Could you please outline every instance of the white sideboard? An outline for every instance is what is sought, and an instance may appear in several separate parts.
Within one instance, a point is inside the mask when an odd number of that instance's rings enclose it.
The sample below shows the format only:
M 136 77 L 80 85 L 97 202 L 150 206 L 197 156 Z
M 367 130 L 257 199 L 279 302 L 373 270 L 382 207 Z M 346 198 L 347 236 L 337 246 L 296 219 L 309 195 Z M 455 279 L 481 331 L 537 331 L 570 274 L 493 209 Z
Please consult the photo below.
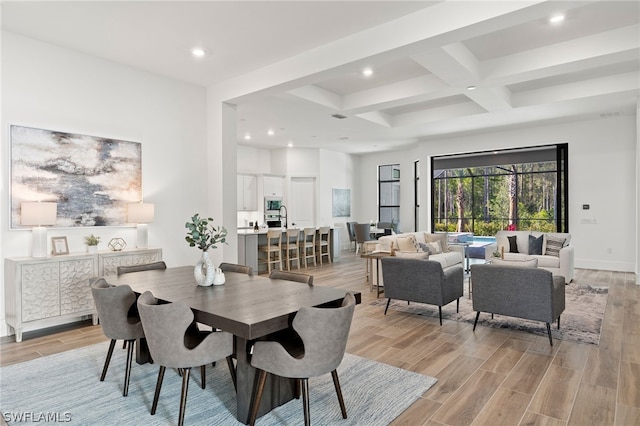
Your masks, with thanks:
M 116 274 L 118 266 L 143 264 L 162 260 L 162 249 L 134 249 L 117 252 L 100 252 L 93 254 L 74 254 L 39 258 L 25 257 L 5 259 L 5 311 L 7 324 L 15 333 L 16 342 L 22 342 L 22 333 L 55 325 L 84 316 L 91 315 L 94 323 L 97 324 L 97 317 L 89 285 L 90 278 Z

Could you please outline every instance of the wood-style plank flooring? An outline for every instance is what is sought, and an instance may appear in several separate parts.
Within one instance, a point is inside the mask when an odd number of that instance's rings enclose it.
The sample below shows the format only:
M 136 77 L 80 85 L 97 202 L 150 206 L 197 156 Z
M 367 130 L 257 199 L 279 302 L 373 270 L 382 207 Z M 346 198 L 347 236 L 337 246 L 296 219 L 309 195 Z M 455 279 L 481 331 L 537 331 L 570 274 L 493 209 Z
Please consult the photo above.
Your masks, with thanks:
M 352 252 L 343 251 L 334 263 L 307 269 L 314 275 L 314 284 L 362 291 L 363 301 L 356 309 L 347 350 L 350 353 L 436 377 L 439 382 L 391 424 L 400 425 L 640 425 L 640 286 L 635 285 L 635 274 L 592 270 L 577 270 L 575 282 L 609 286 L 609 294 L 599 346 L 555 340 L 552 348 L 546 336 L 536 336 L 517 331 L 479 327 L 473 332 L 470 324 L 446 320 L 440 327 L 437 319 L 397 312 L 384 316 L 383 307 L 369 305 L 375 296 L 365 278 L 365 262 Z M 16 344 L 11 336 L 0 340 L 0 365 L 4 366 L 105 341 L 99 326 L 83 323 L 43 333 L 25 333 L 23 342 Z

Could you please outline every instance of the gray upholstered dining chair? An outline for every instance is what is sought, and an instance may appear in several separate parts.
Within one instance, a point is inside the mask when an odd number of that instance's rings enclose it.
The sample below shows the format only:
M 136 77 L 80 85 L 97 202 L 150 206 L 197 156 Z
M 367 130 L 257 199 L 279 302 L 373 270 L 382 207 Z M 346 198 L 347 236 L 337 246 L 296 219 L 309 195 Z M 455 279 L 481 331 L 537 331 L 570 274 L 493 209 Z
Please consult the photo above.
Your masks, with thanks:
M 254 426 L 265 385 L 267 374 L 272 374 L 282 377 L 299 380 L 302 390 L 305 426 L 310 424 L 308 379 L 331 372 L 343 418 L 347 419 L 347 414 L 338 377 L 337 370 L 343 359 L 355 306 L 355 298 L 351 293 L 347 293 L 340 308 L 329 308 L 302 307 L 294 317 L 292 326 L 302 339 L 303 347 L 297 347 L 295 352 L 276 341 L 259 341 L 254 344 L 251 365 L 259 371 L 258 378 L 251 406 L 250 419 L 250 424 Z
M 159 261 L 155 262 L 149 263 L 144 264 L 117 266 L 117 275 L 119 276 L 124 274 L 137 272 L 151 270 L 166 270 L 168 265 L 163 261 Z M 138 316 L 136 303 L 133 303 L 128 316 Z M 124 339 L 123 345 L 123 349 L 126 349 L 127 343 Z
M 180 369 L 182 376 L 182 388 L 178 424 L 183 426 L 185 413 L 190 371 L 192 367 L 201 366 L 202 379 L 201 388 L 205 388 L 205 379 L 204 366 L 226 357 L 234 386 L 236 382 L 234 365 L 231 356 L 233 352 L 233 336 L 226 332 L 206 332 L 202 331 L 192 332 L 191 324 L 194 320 L 194 314 L 188 306 L 180 302 L 159 304 L 157 299 L 148 291 L 139 296 L 137 304 L 151 355 L 155 362 L 160 365 L 157 383 L 151 410 L 152 416 L 156 412 L 164 374 L 167 367 Z
M 91 290 L 103 332 L 111 340 L 101 376 L 99 381 L 104 381 L 117 339 L 121 339 L 128 343 L 128 348 L 125 373 L 123 396 L 127 396 L 135 340 L 144 337 L 144 331 L 139 317 L 131 311 L 131 307 L 136 303 L 136 295 L 128 285 L 114 286 L 108 284 L 104 278 L 97 278 L 91 284 Z
M 297 282 L 304 283 L 309 285 L 313 285 L 313 275 L 295 272 L 274 270 L 269 274 L 269 278 L 274 279 L 278 279 Z
M 350 245 L 351 247 L 351 243 L 354 243 L 354 250 L 356 250 L 357 246 L 355 230 L 355 225 L 358 223 L 354 221 L 349 221 L 351 222 L 346 222 L 346 225 L 349 237 Z
M 163 261 L 152 262 L 152 263 L 136 265 L 124 266 L 117 266 L 117 276 L 128 273 L 144 271 L 149 270 L 162 270 L 167 269 L 166 263 Z
M 254 271 L 253 267 L 245 265 L 235 264 L 225 262 L 221 262 L 219 268 L 224 272 L 232 272 L 243 273 L 252 276 L 254 275 Z
M 362 244 L 367 241 L 371 241 L 374 239 L 370 235 L 370 225 L 365 223 L 355 225 L 356 245 L 356 255 L 360 251 Z

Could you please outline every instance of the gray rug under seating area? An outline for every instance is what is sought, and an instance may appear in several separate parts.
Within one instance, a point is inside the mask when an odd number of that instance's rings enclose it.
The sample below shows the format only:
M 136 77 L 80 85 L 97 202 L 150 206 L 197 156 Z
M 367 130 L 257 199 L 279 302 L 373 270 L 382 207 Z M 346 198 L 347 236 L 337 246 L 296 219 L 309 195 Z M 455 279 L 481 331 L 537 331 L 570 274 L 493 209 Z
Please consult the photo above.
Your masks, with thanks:
M 561 315 L 559 331 L 554 323 L 551 328 L 553 339 L 593 344 L 598 344 L 608 296 L 608 287 L 585 285 L 578 285 L 572 283 L 565 286 L 565 310 Z M 482 313 L 478 322 L 478 327 L 487 326 L 491 327 L 518 330 L 539 335 L 547 335 L 545 323 L 506 316 L 496 315 L 492 319 L 490 313 Z M 468 297 L 468 284 L 465 279 L 464 291 L 466 296 L 460 299 L 460 312 L 456 314 L 456 305 L 454 301 L 442 308 L 442 315 L 443 319 L 467 322 L 472 327 L 476 314 L 472 307 L 472 301 Z M 392 300 L 387 315 L 393 314 L 393 311 L 399 311 L 438 318 L 438 307 L 434 305 L 423 304 L 412 302 L 408 305 L 406 301 Z M 381 295 L 379 299 L 374 300 L 371 305 L 381 306 L 381 316 L 388 300 Z
M 152 417 L 149 413 L 158 372 L 157 364 L 132 365 L 129 395 L 123 398 L 122 391 L 126 350 L 116 348 L 104 383 L 99 380 L 108 346 L 106 342 L 5 367 L 0 369 L 0 408 L 5 421 L 22 415 L 24 420 L 35 420 L 32 424 L 45 424 L 43 417 L 85 425 L 166 425 L 177 424 L 180 398 L 181 380 L 176 371 L 167 369 L 156 414 Z M 437 382 L 435 378 L 404 370 L 347 353 L 338 371 L 349 419 L 343 421 L 330 374 L 309 380 L 310 391 L 311 423 L 318 425 L 387 425 Z M 199 369 L 192 370 L 185 419 L 185 425 L 240 425 L 235 416 L 236 408 L 235 392 L 226 362 L 219 362 L 215 368 L 208 366 L 206 389 L 201 389 Z M 302 401 L 294 399 L 257 420 L 256 425 L 297 425 L 303 423 Z M 31 422 L 13 420 L 7 423 L 31 424 Z

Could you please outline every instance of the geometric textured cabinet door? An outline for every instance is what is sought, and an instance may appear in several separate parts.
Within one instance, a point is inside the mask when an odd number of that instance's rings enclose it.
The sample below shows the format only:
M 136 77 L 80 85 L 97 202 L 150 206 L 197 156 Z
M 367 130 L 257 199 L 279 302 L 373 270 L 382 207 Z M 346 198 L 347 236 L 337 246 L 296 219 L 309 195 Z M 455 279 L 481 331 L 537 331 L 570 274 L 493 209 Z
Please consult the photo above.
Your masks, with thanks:
M 89 284 L 90 278 L 115 274 L 118 266 L 143 264 L 162 260 L 162 249 L 135 249 L 118 252 L 101 252 L 94 254 L 77 254 L 54 256 L 43 258 L 22 257 L 5 259 L 5 312 L 7 325 L 15 332 L 16 342 L 21 342 L 23 332 L 44 328 L 77 320 L 85 316 L 90 316 L 97 325 L 97 315 Z
M 22 322 L 26 322 L 60 315 L 59 276 L 59 263 L 38 263 L 36 264 L 27 264 L 21 266 L 22 280 L 22 313 L 21 318 Z
M 94 302 L 88 281 L 96 275 L 93 267 L 94 263 L 93 259 L 81 259 L 60 262 L 60 311 L 61 315 L 76 313 L 94 309 Z

